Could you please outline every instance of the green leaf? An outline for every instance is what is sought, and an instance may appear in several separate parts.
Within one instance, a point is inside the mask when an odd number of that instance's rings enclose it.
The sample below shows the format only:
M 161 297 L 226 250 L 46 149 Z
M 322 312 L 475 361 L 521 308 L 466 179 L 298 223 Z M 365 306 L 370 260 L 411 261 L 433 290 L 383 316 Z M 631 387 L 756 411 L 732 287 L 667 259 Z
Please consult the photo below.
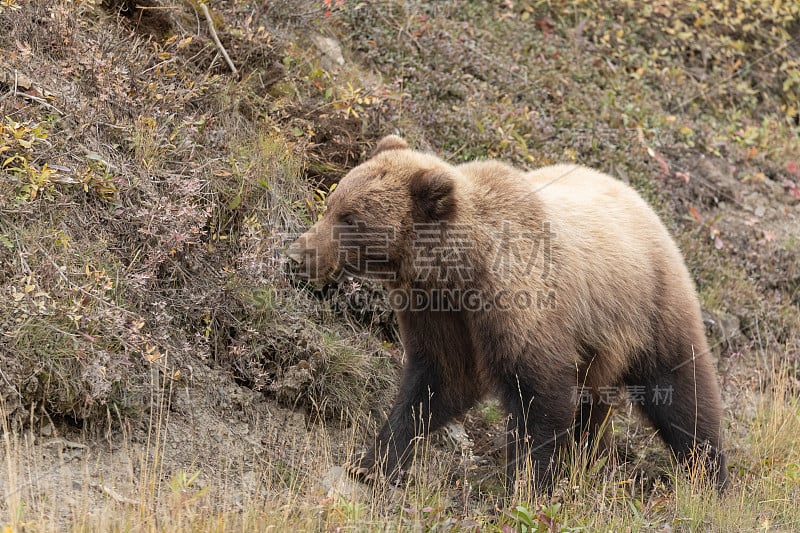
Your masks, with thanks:
M 14 244 L 8 236 L 4 235 L 0 235 L 0 243 L 4 246 L 5 246 L 7 250 L 12 251 L 14 250 Z
M 227 210 L 232 211 L 236 209 L 240 206 L 242 199 L 242 198 L 241 194 L 237 194 L 227 205 Z

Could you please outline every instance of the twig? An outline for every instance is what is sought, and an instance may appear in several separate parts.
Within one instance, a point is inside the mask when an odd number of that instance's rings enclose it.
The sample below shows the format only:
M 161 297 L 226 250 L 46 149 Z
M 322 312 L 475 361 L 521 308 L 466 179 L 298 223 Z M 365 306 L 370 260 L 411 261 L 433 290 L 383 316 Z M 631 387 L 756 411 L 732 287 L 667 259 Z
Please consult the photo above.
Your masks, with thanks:
M 229 56 L 226 50 L 223 46 L 216 32 L 213 20 L 206 4 L 201 2 L 200 5 L 208 24 L 211 35 L 217 47 L 223 56 L 229 67 L 235 76 L 238 76 L 238 71 Z
M 56 438 L 43 444 L 43 446 L 48 447 L 57 447 L 75 449 L 86 449 L 88 448 L 85 444 L 60 438 Z
M 102 492 L 113 499 L 116 502 L 134 506 L 139 504 L 139 502 L 130 498 L 124 496 L 120 494 L 112 488 L 104 484 L 92 483 L 91 486 L 97 490 Z
M 44 99 L 27 93 L 18 91 L 18 74 L 15 69 L 14 76 L 15 77 L 14 84 L 13 93 L 15 97 L 17 96 L 37 102 L 53 110 L 59 114 L 59 115 L 66 116 L 64 112 L 59 109 L 55 106 L 51 104 Z
M 0 368 L 0 375 L 13 392 L 15 392 L 20 399 L 24 398 L 20 391 L 15 387 L 2 370 L 2 368 Z

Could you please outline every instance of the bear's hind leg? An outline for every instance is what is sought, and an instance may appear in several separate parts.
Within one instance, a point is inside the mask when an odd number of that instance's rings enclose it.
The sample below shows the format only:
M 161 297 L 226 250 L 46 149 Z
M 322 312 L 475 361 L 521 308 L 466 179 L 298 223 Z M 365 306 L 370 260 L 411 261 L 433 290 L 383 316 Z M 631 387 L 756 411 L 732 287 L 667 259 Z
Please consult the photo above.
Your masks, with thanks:
M 507 438 L 507 465 L 506 490 L 509 495 L 513 493 L 518 469 L 526 468 L 529 459 L 534 486 L 537 491 L 548 491 L 552 489 L 557 470 L 558 453 L 574 431 L 576 412 L 574 399 L 569 392 L 570 385 L 565 382 L 562 387 L 551 383 L 539 383 L 537 378 L 540 374 L 534 370 L 525 369 L 504 375 L 501 384 L 501 397 L 510 414 Z
M 580 403 L 575 420 L 574 438 L 578 453 L 584 452 L 591 458 L 599 456 L 606 452 L 609 447 L 608 427 L 610 420 L 612 405 L 603 401 L 598 394 L 580 396 Z
M 650 373 L 643 373 L 627 381 L 630 386 L 638 386 L 645 391 L 639 398 L 639 403 L 644 413 L 679 460 L 686 462 L 690 468 L 705 467 L 707 473 L 715 482 L 720 493 L 727 485 L 726 458 L 721 446 L 721 427 L 722 409 L 719 389 L 715 372 L 707 353 L 698 353 L 695 357 L 689 349 L 687 358 L 671 367 L 666 367 L 663 360 L 656 363 L 656 367 Z M 699 348 L 704 349 L 706 345 L 702 341 Z

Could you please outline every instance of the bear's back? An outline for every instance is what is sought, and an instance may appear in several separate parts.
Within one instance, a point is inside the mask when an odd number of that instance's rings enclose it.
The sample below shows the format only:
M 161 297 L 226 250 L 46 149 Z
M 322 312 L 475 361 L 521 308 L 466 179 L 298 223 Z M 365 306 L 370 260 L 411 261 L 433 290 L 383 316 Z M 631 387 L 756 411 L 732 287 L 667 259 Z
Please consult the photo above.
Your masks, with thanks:
M 523 234 L 531 211 L 537 211 L 539 222 L 547 225 L 552 253 L 546 285 L 555 289 L 556 312 L 541 311 L 528 316 L 537 329 L 553 330 L 558 327 L 566 327 L 578 344 L 608 355 L 596 369 L 598 382 L 621 373 L 627 359 L 621 355 L 643 350 L 653 326 L 652 320 L 664 320 L 671 323 L 686 323 L 699 321 L 699 307 L 692 282 L 677 246 L 655 212 L 632 188 L 608 175 L 577 165 L 556 165 L 524 173 L 500 163 L 487 161 L 466 164 L 458 167 L 472 191 L 474 212 L 481 214 L 478 224 L 497 226 L 497 218 L 508 220 L 513 232 Z M 527 280 L 531 287 L 538 287 L 544 282 L 535 275 Z
M 657 251 L 670 254 L 677 251 L 667 230 L 652 208 L 630 187 L 618 180 L 600 172 L 576 165 L 555 165 L 530 172 L 525 175 L 532 193 L 544 203 L 545 218 L 550 220 L 555 233 L 559 231 L 574 244 L 593 247 L 589 253 L 597 259 L 598 255 L 611 256 L 622 254 L 629 258 L 645 261 Z
M 572 301 L 564 304 L 584 310 L 575 326 L 588 344 L 616 353 L 642 350 L 641 342 L 650 336 L 650 329 L 657 326 L 651 321 L 665 322 L 683 328 L 700 322 L 700 310 L 694 286 L 679 249 L 656 213 L 633 188 L 612 177 L 597 171 L 574 165 L 559 165 L 540 169 L 526 174 L 535 195 L 542 201 L 546 219 L 551 221 L 555 249 L 560 249 L 562 261 L 553 268 L 561 268 L 567 285 L 575 290 L 563 291 L 561 296 Z M 608 374 L 617 374 L 622 368 L 606 368 Z

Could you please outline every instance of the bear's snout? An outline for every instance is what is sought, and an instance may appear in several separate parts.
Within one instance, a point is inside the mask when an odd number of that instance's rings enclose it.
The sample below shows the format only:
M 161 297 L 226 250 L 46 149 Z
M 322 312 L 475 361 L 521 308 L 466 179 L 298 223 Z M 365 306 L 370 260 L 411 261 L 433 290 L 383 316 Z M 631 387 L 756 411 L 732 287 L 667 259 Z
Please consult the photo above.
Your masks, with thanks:
M 304 246 L 299 242 L 300 238 L 291 244 L 288 248 L 286 252 L 286 256 L 297 266 L 302 266 L 305 261 L 305 250 Z
M 294 275 L 312 282 L 323 281 L 330 275 L 333 269 L 330 258 L 332 252 L 331 243 L 324 239 L 320 239 L 316 231 L 312 229 L 299 237 L 286 249 L 285 254 L 289 259 L 288 266 L 290 272 Z
M 312 271 L 315 266 L 313 263 L 315 263 L 313 256 L 314 252 L 309 243 L 308 234 L 303 234 L 289 245 L 285 253 L 289 260 L 289 269 L 293 274 L 304 277 L 312 277 Z

